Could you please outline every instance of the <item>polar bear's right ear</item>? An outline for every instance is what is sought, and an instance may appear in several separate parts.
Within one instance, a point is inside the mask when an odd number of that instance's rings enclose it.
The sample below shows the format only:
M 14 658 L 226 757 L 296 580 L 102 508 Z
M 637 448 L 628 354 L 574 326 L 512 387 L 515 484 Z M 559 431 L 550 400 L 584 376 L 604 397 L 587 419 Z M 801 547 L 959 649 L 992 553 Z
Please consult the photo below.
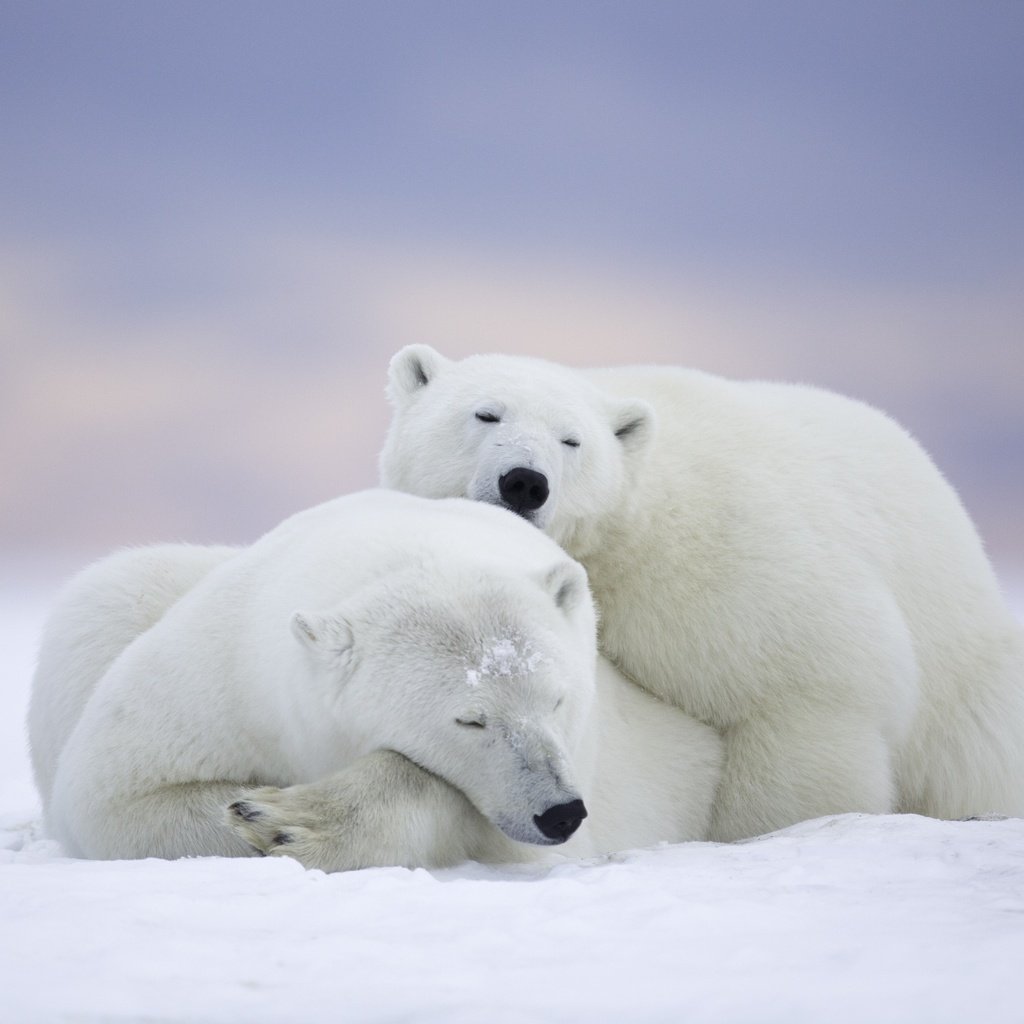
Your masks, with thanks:
M 351 660 L 354 637 L 351 626 L 344 618 L 336 615 L 324 615 L 295 612 L 291 619 L 291 626 L 294 636 L 317 657 L 329 665 L 340 668 L 346 668 Z
M 421 344 L 407 346 L 394 355 L 389 364 L 388 381 L 386 392 L 389 399 L 395 406 L 401 406 L 412 396 L 428 384 L 449 360 L 429 346 Z

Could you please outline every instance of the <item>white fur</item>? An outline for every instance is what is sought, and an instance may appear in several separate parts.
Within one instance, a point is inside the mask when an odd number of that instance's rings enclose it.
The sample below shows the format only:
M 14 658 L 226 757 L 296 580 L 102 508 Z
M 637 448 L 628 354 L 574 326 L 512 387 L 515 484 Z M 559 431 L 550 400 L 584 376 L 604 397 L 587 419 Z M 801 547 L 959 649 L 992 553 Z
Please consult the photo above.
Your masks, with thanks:
M 45 633 L 29 718 L 32 754 L 49 828 L 74 854 L 97 858 L 267 853 L 291 855 L 311 867 L 335 870 L 378 864 L 443 865 L 469 858 L 499 861 L 539 859 L 550 841 L 533 820 L 546 809 L 585 796 L 590 815 L 559 852 L 580 855 L 705 836 L 720 765 L 720 742 L 713 731 L 632 686 L 603 660 L 595 669 L 595 617 L 584 573 L 554 543 L 507 512 L 466 501 L 433 502 L 381 490 L 343 498 L 298 514 L 247 549 L 165 546 L 120 552 L 86 570 L 61 594 Z
M 727 759 L 711 831 L 714 838 L 734 840 L 830 812 L 897 810 L 953 818 L 992 812 L 1024 814 L 1024 643 L 1020 627 L 1006 608 L 974 528 L 949 485 L 916 443 L 889 418 L 860 403 L 810 387 L 726 380 L 694 371 L 660 367 L 579 372 L 538 360 L 485 355 L 452 362 L 426 346 L 410 346 L 392 360 L 388 390 L 395 414 L 380 461 L 383 484 L 430 497 L 459 496 L 499 502 L 494 477 L 521 465 L 547 475 L 551 496 L 530 518 L 586 567 L 601 614 L 601 648 L 620 668 L 654 694 L 721 731 Z M 500 422 L 480 422 L 481 409 Z

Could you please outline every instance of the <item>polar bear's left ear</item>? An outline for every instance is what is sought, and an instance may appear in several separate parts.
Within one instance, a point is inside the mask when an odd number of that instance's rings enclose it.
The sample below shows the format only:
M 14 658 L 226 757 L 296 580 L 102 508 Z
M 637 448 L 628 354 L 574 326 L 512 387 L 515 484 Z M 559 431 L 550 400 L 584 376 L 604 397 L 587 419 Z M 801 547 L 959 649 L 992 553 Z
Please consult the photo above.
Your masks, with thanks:
M 645 401 L 638 399 L 628 399 L 614 404 L 612 411 L 612 425 L 613 433 L 627 452 L 634 453 L 641 451 L 648 446 L 654 435 L 655 425 L 655 414 L 653 408 Z
M 428 384 L 449 360 L 429 346 L 420 344 L 406 346 L 393 356 L 390 362 L 388 373 L 387 396 L 394 405 L 401 406 L 412 396 Z
M 351 626 L 344 618 L 336 615 L 323 615 L 300 612 L 295 612 L 291 619 L 291 626 L 294 636 L 318 658 L 336 668 L 346 669 L 351 660 L 354 637 Z
M 552 598 L 556 606 L 568 614 L 574 611 L 583 601 L 590 600 L 588 580 L 585 570 L 580 564 L 570 559 L 565 559 L 547 571 L 542 584 Z

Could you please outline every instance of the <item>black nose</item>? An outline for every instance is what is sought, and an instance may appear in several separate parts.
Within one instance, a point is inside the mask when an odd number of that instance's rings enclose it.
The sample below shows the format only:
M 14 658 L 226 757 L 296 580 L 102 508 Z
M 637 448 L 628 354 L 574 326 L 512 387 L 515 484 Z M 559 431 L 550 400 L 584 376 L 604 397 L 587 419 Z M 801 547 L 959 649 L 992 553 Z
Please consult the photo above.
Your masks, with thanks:
M 499 478 L 499 494 L 509 508 L 518 513 L 533 511 L 542 506 L 548 498 L 549 490 L 547 478 L 541 473 L 530 469 L 519 467 L 511 470 Z
M 587 811 L 582 800 L 576 799 L 570 802 L 551 807 L 541 814 L 534 817 L 534 822 L 543 835 L 558 842 L 564 842 L 577 830 L 582 821 L 587 815 Z

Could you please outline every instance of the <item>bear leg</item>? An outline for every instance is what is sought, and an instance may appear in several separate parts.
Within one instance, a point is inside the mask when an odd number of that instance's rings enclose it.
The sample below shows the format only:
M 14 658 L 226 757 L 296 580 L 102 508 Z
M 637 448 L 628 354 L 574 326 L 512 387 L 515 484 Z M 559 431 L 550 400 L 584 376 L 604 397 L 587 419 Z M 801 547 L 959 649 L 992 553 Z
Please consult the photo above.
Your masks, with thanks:
M 830 713 L 796 718 L 759 718 L 729 727 L 724 733 L 725 763 L 714 806 L 709 838 L 715 841 L 730 841 L 761 835 L 806 820 L 837 813 L 889 813 L 895 809 L 895 788 L 889 748 L 876 724 L 853 714 L 841 715 L 833 708 Z
M 337 871 L 376 866 L 443 867 L 481 856 L 493 845 L 500 845 L 504 837 L 479 814 L 462 793 L 394 751 L 380 750 L 365 756 L 345 769 L 315 783 L 253 789 L 227 807 L 226 818 L 235 835 L 260 854 L 293 857 L 309 868 Z M 506 859 L 520 859 L 511 853 Z

